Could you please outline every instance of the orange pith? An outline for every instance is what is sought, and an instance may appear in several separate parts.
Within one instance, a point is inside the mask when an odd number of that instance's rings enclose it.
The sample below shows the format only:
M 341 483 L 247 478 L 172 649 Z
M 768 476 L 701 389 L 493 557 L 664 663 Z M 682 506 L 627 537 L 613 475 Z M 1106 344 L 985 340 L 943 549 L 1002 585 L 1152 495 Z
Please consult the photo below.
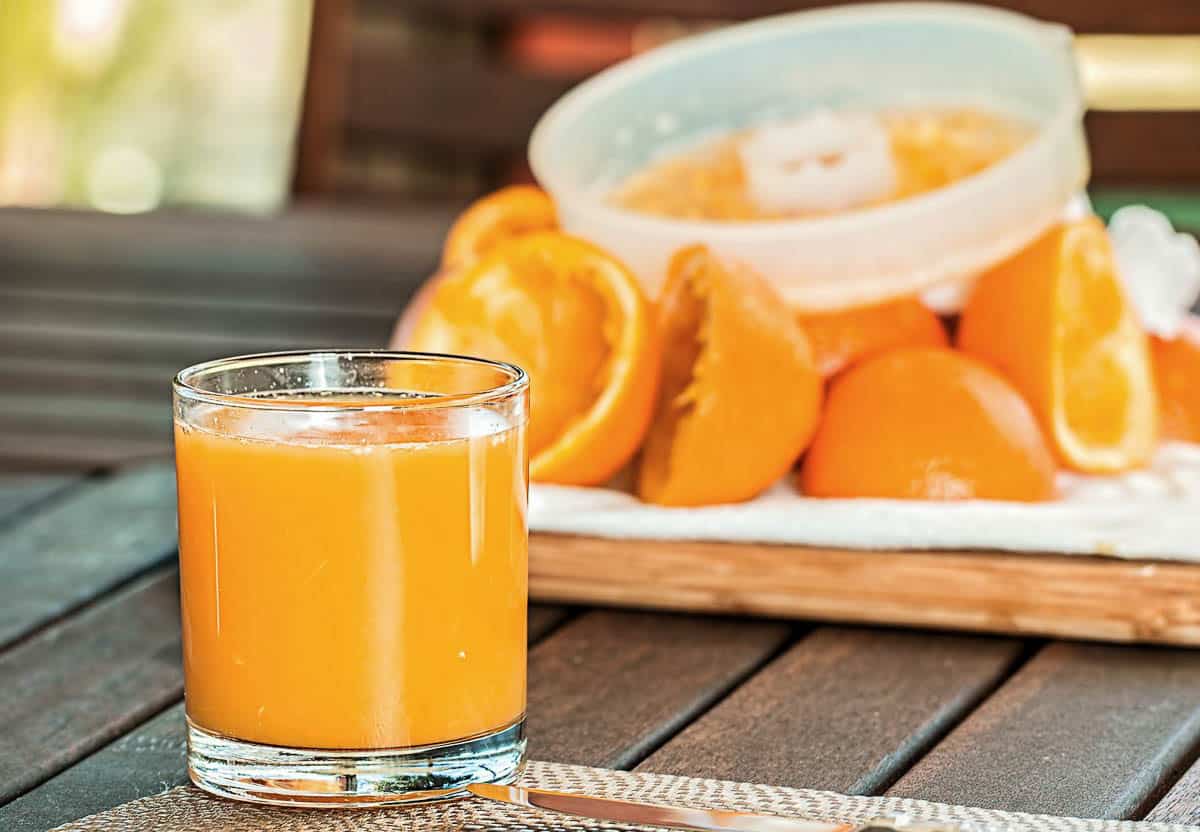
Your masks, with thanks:
M 658 377 L 659 359 L 652 309 L 635 278 L 620 262 L 590 244 L 560 232 L 535 232 L 503 242 L 476 264 L 442 279 L 413 329 L 407 345 L 411 349 L 481 356 L 516 363 L 529 373 L 531 406 L 528 434 L 531 477 L 541 481 L 581 485 L 601 484 L 622 467 L 638 449 L 651 417 Z
M 1151 337 L 1152 358 L 1161 411 L 1161 433 L 1164 438 L 1192 442 L 1200 442 L 1200 322 L 1192 318 L 1174 339 Z
M 658 309 L 664 348 L 663 375 L 654 422 L 646 439 L 639 474 L 638 491 L 643 500 L 666 505 L 688 506 L 741 501 L 754 497 L 784 474 L 807 445 L 816 424 L 821 398 L 821 378 L 814 368 L 807 339 L 778 296 L 762 278 L 741 266 L 718 262 L 706 249 L 698 246 L 681 251 L 673 258 Z
M 1062 463 L 1079 471 L 1099 473 L 1122 471 L 1146 462 L 1157 440 L 1158 408 L 1153 384 L 1148 341 L 1120 284 L 1106 231 L 1098 219 L 1090 218 L 1058 226 L 1027 248 L 980 278 L 962 313 L 958 333 L 958 346 L 996 368 L 1015 385 L 1034 409 L 1051 444 Z
M 539 188 L 529 185 L 515 185 L 503 188 L 476 201 L 461 214 L 450 229 L 443 248 L 441 270 L 451 270 L 467 266 L 486 254 L 498 244 L 510 238 L 537 231 L 557 229 L 557 218 L 554 204 L 547 194 Z
M 969 498 L 1039 502 L 1054 498 L 1054 461 L 1031 410 L 1016 390 L 996 372 L 976 360 L 950 349 L 910 348 L 887 352 L 858 364 L 833 381 L 819 427 L 803 463 L 798 482 L 804 494 L 811 497 L 918 499 L 944 500 Z
M 903 298 L 878 304 L 844 310 L 800 312 L 797 319 L 812 345 L 815 365 L 822 375 L 829 377 L 866 358 L 886 350 L 908 346 L 947 346 L 946 330 L 935 313 L 915 298 Z

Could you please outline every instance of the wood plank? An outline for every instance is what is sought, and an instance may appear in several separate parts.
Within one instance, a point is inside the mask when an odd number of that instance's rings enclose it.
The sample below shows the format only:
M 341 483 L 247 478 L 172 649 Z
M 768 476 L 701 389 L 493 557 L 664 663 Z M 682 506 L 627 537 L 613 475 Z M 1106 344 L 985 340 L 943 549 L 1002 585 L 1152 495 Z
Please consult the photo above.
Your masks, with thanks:
M 1130 183 L 1140 185 L 1155 183 L 1175 185 L 1200 181 L 1200 154 L 1196 153 L 1196 137 L 1200 130 L 1200 112 L 1091 112 L 1086 116 L 1085 123 L 1095 181 L 1103 183 Z
M 188 782 L 186 767 L 186 735 L 184 729 L 184 708 L 181 702 L 166 709 L 137 728 L 7 804 L 0 806 L 0 827 L 9 832 L 39 832 L 138 798 L 148 796 Z
M 156 401 L 135 400 L 127 396 L 77 393 L 69 390 L 52 393 L 18 393 L 0 392 L 0 431 L 93 436 L 121 436 L 133 438 L 152 436 L 166 436 L 171 430 L 172 416 L 168 383 Z
M 351 0 L 322 0 L 313 4 L 310 31 L 307 66 L 300 121 L 297 132 L 295 168 L 293 178 L 293 191 L 297 194 L 314 194 L 328 190 L 332 178 L 330 169 L 340 153 L 342 136 L 341 123 L 347 61 L 348 32 L 352 17 Z
M 402 134 L 407 140 L 434 146 L 452 146 L 499 151 L 523 150 L 534 122 L 557 99 L 572 86 L 572 81 L 528 75 L 496 61 L 460 60 L 449 61 L 410 50 L 399 51 L 390 43 L 368 37 L 355 44 L 351 62 L 346 108 L 347 126 L 352 130 Z
M 183 704 L 179 702 L 133 730 L 8 804 L 0 807 L 0 828 L 10 832 L 37 832 L 109 808 L 120 803 L 156 793 L 187 782 L 186 763 L 186 741 Z M 534 644 L 571 614 L 564 608 L 533 604 L 529 616 L 529 641 Z
M 180 367 L 173 364 L 152 363 L 140 364 L 122 364 L 84 359 L 42 357 L 20 358 L 0 355 L 0 389 L 13 392 L 60 393 L 64 392 L 118 395 L 134 400 L 160 401 L 169 394 L 172 379 Z
M 461 209 L 461 200 L 392 205 L 385 211 L 300 203 L 275 216 L 255 217 L 239 213 L 164 211 L 124 216 L 84 210 L 0 208 L 0 260 L 10 262 L 73 265 L 84 271 L 99 264 L 119 265 L 141 280 L 148 272 L 167 282 L 176 274 L 191 276 L 207 274 L 215 281 L 234 275 L 279 278 L 319 275 L 329 282 L 354 281 L 360 270 L 367 269 L 374 274 L 432 273 L 447 228 Z
M 10 643 L 173 556 L 176 547 L 174 471 L 169 465 L 156 465 L 89 482 L 20 523 L 0 531 L 0 646 Z
M 1200 651 L 1056 643 L 1047 646 L 890 789 L 887 794 L 1010 810 L 1092 818 L 1135 818 L 1152 805 L 1192 757 L 1200 739 Z
M 390 327 L 385 325 L 362 329 L 332 342 L 314 345 L 310 333 L 300 330 L 270 334 L 247 329 L 240 331 L 223 331 L 218 328 L 182 332 L 163 322 L 148 321 L 136 326 L 109 326 L 87 323 L 53 325 L 19 321 L 0 321 L 0 347 L 13 356 L 48 356 L 136 362 L 149 360 L 172 363 L 181 368 L 193 363 L 230 355 L 290 349 L 378 347 L 385 343 Z
M 879 794 L 921 757 L 1006 677 L 1023 652 L 1022 642 L 1010 639 L 822 627 L 797 643 L 639 765 L 638 770 L 806 788 L 827 789 L 849 794 Z
M 529 609 L 527 629 L 529 643 L 534 645 L 567 620 L 571 613 L 566 607 L 537 604 L 532 604 Z
M 624 612 L 596 611 L 569 622 L 530 652 L 528 709 L 531 757 L 540 759 L 613 768 L 630 768 L 738 684 L 788 641 L 790 629 L 784 624 Z
M 232 270 L 224 272 L 199 269 L 124 265 L 118 260 L 96 260 L 90 268 L 74 263 L 44 262 L 39 251 L 22 260 L 0 263 L 4 270 L 6 286 L 12 291 L 35 291 L 48 289 L 65 292 L 88 292 L 99 286 L 110 292 L 131 293 L 150 299 L 204 300 L 216 296 L 260 304 L 270 304 L 286 297 L 290 303 L 315 307 L 324 305 L 356 307 L 373 304 L 380 307 L 402 302 L 431 272 L 432 265 L 411 268 L 385 263 L 361 263 L 353 259 L 318 264 L 303 262 L 293 264 L 291 271 L 246 273 Z
M 315 341 L 331 334 L 346 334 L 364 327 L 390 326 L 399 310 L 352 298 L 340 303 L 310 303 L 282 293 L 273 298 L 241 297 L 234 291 L 214 292 L 208 287 L 205 296 L 198 297 L 190 292 L 145 294 L 114 289 L 101 285 L 101 289 L 57 288 L 0 287 L 0 315 L 9 320 L 44 322 L 49 325 L 73 324 L 84 321 L 96 324 L 127 326 L 156 321 L 181 329 L 223 330 L 256 329 L 266 332 L 308 330 Z
M 0 522 L 19 520 L 22 513 L 35 504 L 40 503 L 52 495 L 79 481 L 78 476 L 26 473 L 21 473 L 0 474 Z
M 178 622 L 178 577 L 174 568 L 165 568 L 144 577 L 118 593 L 53 626 L 0 655 L 0 732 L 6 749 L 0 756 L 0 803 L 11 800 L 175 701 L 183 691 Z
M 635 541 L 535 533 L 530 542 L 530 596 L 542 601 L 662 608 L 861 623 L 875 623 L 1119 641 L 1200 644 L 1200 565 L 1044 554 L 914 551 L 882 552 L 790 546 L 679 541 Z
M 172 454 L 171 437 L 125 438 L 98 436 L 86 436 L 5 431 L 0 434 L 0 471 L 40 471 L 53 470 L 79 472 L 162 459 Z
M 1153 808 L 1147 813 L 1144 819 L 1148 821 L 1181 824 L 1192 826 L 1200 825 L 1200 762 L 1196 762 L 1188 769 Z

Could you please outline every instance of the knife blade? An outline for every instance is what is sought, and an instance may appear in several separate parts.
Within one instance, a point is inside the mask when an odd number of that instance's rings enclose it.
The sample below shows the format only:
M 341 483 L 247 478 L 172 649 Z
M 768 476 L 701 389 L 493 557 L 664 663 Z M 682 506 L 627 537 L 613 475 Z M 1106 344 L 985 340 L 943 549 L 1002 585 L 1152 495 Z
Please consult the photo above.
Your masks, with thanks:
M 611 822 L 668 827 L 703 832 L 727 832 L 732 829 L 741 832 L 852 832 L 860 828 L 854 825 L 786 818 L 780 816 L 694 808 L 671 807 L 517 786 L 486 784 L 472 784 L 466 788 L 474 795 L 496 801 Z

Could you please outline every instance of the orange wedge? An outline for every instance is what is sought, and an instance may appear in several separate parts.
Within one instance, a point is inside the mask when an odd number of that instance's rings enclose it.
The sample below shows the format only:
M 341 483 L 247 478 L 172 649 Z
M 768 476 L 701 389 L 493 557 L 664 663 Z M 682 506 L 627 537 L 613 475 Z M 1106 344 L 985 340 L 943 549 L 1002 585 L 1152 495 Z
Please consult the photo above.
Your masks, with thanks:
M 808 337 L 813 349 L 815 365 L 821 374 L 828 377 L 840 372 L 858 361 L 887 350 L 909 346 L 945 347 L 948 341 L 945 329 L 935 313 L 915 298 L 905 298 L 874 305 L 843 310 L 799 313 L 798 321 Z
M 979 361 L 949 349 L 914 348 L 891 351 L 856 365 L 833 382 L 819 428 L 800 471 L 799 484 L 804 495 L 817 497 L 949 500 L 971 498 L 1020 501 L 1044 501 L 1054 497 L 1055 463 L 1031 408 L 1007 380 Z
M 782 301 L 762 278 L 743 267 L 719 263 L 703 246 L 681 250 L 671 261 L 659 306 L 659 327 L 664 343 L 663 375 L 655 419 L 647 438 L 639 471 L 638 491 L 643 500 L 666 505 L 689 506 L 741 501 L 754 497 L 786 473 L 812 437 L 819 410 L 823 384 L 813 365 L 809 342 Z
M 1161 432 L 1163 437 L 1190 442 L 1200 442 L 1200 322 L 1193 318 L 1185 326 L 1182 332 L 1173 339 L 1151 337 L 1151 349 L 1156 383 L 1161 410 Z
M 557 229 L 557 218 L 554 204 L 547 194 L 539 188 L 529 185 L 515 185 L 503 188 L 472 203 L 457 219 L 448 233 L 443 249 L 441 267 L 443 271 L 465 267 L 482 257 L 498 244 L 510 238 L 536 231 Z
M 524 368 L 530 376 L 531 413 L 528 434 L 533 480 L 590 486 L 604 482 L 630 460 L 644 436 L 652 414 L 660 364 L 652 308 L 635 278 L 619 261 L 593 245 L 560 232 L 535 232 L 503 242 L 475 265 L 443 277 L 432 292 L 406 343 L 409 349 L 472 355 L 512 362 Z
M 1117 472 L 1141 465 L 1147 460 L 1156 444 L 1158 413 L 1147 338 L 1119 281 L 1106 231 L 1098 220 L 1091 218 L 1058 226 L 1020 253 L 986 273 L 973 289 L 959 323 L 958 346 L 996 368 L 1015 385 L 1033 407 L 1053 448 L 1063 464 L 1080 471 L 1098 473 Z

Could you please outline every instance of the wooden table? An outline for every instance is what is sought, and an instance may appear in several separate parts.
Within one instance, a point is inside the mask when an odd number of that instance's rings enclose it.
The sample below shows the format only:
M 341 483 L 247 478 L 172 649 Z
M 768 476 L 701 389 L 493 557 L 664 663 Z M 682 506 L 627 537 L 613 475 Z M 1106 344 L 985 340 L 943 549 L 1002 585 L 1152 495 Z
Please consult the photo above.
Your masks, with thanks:
M 530 619 L 529 729 L 532 757 L 564 762 L 838 790 L 856 794 L 888 794 L 1055 814 L 1197 822 L 1200 814 L 1200 651 L 1094 645 L 595 609 L 533 606 Z M 0 476 L 0 830 L 32 832 L 185 782 L 173 472 L 166 462 L 91 476 L 12 474 Z
M 379 344 L 408 291 L 432 267 L 449 212 L 332 218 L 300 212 L 273 222 L 162 216 L 134 220 L 0 211 L 0 472 L 0 513 L 0 831 L 38 830 L 185 782 L 173 484 L 165 397 L 171 371 L 190 362 L 233 352 L 290 346 Z M 530 620 L 529 730 L 533 757 L 555 761 L 938 800 L 1058 814 L 1200 823 L 1200 651 L 1110 646 L 610 610 L 534 606 Z M 151 460 L 141 467 L 112 467 L 132 456 Z

